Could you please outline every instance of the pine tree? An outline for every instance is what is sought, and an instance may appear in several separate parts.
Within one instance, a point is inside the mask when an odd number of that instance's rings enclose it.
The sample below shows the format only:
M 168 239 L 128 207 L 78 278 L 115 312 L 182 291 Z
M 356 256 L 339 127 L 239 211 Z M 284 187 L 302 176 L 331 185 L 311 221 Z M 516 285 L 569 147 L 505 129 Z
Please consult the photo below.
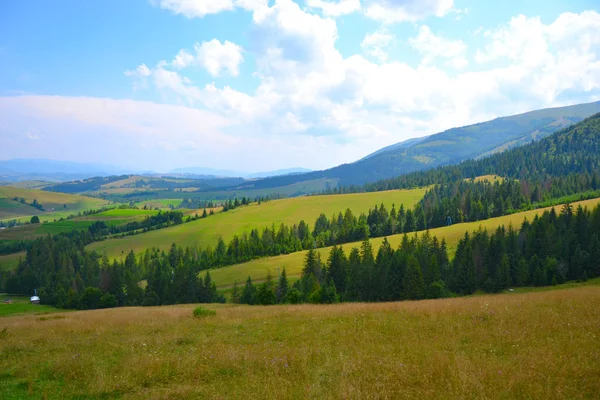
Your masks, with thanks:
M 237 280 L 234 283 L 231 295 L 232 303 L 236 304 L 240 304 L 241 300 L 241 295 Z
M 337 293 L 345 293 L 348 277 L 348 269 L 347 260 L 342 247 L 334 246 L 331 251 L 328 260 L 328 275 L 332 280 L 335 287 Z
M 404 277 L 403 287 L 404 291 L 404 298 L 409 299 L 420 299 L 424 297 L 425 291 L 425 287 L 422 272 L 417 258 L 412 255 L 409 255 L 407 261 L 407 265 Z
M 242 304 L 248 304 L 250 305 L 255 304 L 256 287 L 253 285 L 250 275 L 247 280 L 244 288 L 241 295 L 240 302 Z
M 508 255 L 506 253 L 502 254 L 500 264 L 496 272 L 495 283 L 495 287 L 496 291 L 500 291 L 508 288 L 511 284 L 510 264 L 509 263 Z
M 286 298 L 289 288 L 289 284 L 287 279 L 287 275 L 285 267 L 284 267 L 278 281 L 277 289 L 276 291 L 277 303 L 282 303 L 286 302 Z

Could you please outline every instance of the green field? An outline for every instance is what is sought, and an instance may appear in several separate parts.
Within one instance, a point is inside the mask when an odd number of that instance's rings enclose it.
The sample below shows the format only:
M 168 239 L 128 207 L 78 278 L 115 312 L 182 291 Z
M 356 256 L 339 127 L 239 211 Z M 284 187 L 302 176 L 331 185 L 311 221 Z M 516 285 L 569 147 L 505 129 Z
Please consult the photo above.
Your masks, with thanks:
M 82 196 L 31 189 L 4 186 L 0 188 L 0 220 L 9 220 L 16 219 L 21 222 L 28 222 L 32 215 L 38 215 L 41 221 L 52 221 L 56 219 L 65 218 L 73 214 L 87 210 L 94 209 L 98 209 L 110 203 L 106 200 Z M 35 200 L 42 204 L 46 211 L 41 211 L 29 205 L 12 200 L 16 197 L 24 199 L 27 203 L 31 203 Z
M 164 208 L 177 207 L 182 201 L 181 197 L 180 199 L 164 199 L 148 200 L 136 203 L 136 207 L 143 208 L 145 205 L 149 208 Z
M 18 296 L 11 296 L 4 294 L 0 294 L 0 301 L 1 301 L 9 297 L 13 303 L 9 304 L 0 303 L 0 318 L 11 315 L 22 314 L 45 314 L 65 310 L 59 310 L 51 306 L 43 305 L 30 304 L 28 297 Z M 2 322 L 0 322 L 1 327 Z
M 212 278 L 220 289 L 230 288 L 236 280 L 241 286 L 250 275 L 254 281 L 262 281 L 269 271 L 275 275 L 285 267 L 288 277 L 292 280 L 298 279 L 302 270 L 306 251 L 284 255 L 262 258 L 231 266 L 211 270 Z M 428 232 L 440 240 L 445 238 L 448 248 L 449 256 L 453 256 L 459 241 L 466 232 L 471 232 L 481 228 L 491 231 L 502 225 L 508 227 L 511 223 L 515 229 L 519 229 L 524 219 L 532 220 L 535 215 L 542 214 L 545 210 L 549 210 L 553 207 L 543 208 L 544 209 L 533 210 L 481 221 L 457 224 L 451 226 L 432 229 Z M 600 203 L 600 198 L 572 203 L 574 207 L 581 206 L 591 208 Z M 389 236 L 387 240 L 393 248 L 397 248 L 401 243 L 403 234 Z M 317 249 L 324 262 L 328 257 L 331 247 Z M 373 238 L 371 241 L 374 251 L 378 249 L 385 238 Z M 347 256 L 352 247 L 360 247 L 360 242 L 343 244 Z M 561 206 L 557 206 L 557 211 Z
M 355 215 L 366 212 L 376 204 L 384 203 L 389 208 L 394 202 L 397 207 L 402 203 L 405 207 L 411 207 L 423 197 L 426 189 L 389 191 L 340 195 L 316 196 L 309 196 L 264 202 L 259 205 L 255 203 L 226 212 L 216 214 L 207 218 L 176 226 L 118 239 L 113 239 L 91 244 L 88 249 L 105 253 L 110 257 L 117 257 L 132 250 L 138 253 L 150 247 L 158 247 L 166 249 L 173 243 L 192 246 L 214 246 L 221 235 L 225 241 L 230 240 L 234 234 L 249 233 L 252 228 L 263 228 L 274 224 L 277 228 L 281 223 L 294 224 L 304 219 L 311 227 L 320 213 L 325 213 L 329 217 L 350 208 Z
M 37 180 L 26 180 L 24 181 L 14 182 L 7 185 L 8 186 L 12 186 L 17 188 L 36 189 L 41 189 L 44 187 L 52 185 L 54 183 L 50 182 Z
M 23 252 L 16 253 L 4 255 L 0 255 L 0 270 L 4 271 L 8 271 L 13 270 L 17 267 L 20 259 L 25 259 L 27 253 Z
M 122 225 L 130 222 L 142 220 L 150 215 L 156 215 L 159 211 L 151 210 L 123 209 L 110 209 L 99 213 L 58 221 L 46 222 L 39 224 L 28 224 L 7 229 L 0 230 L 0 240 L 17 240 L 34 239 L 48 234 L 52 235 L 62 233 L 67 233 L 74 230 L 81 230 L 86 229 L 96 221 L 103 221 L 109 225 L 116 226 Z
M 215 316 L 196 319 L 191 315 L 196 305 L 79 311 L 42 316 L 28 315 L 0 318 L 0 390 L 3 399 L 205 399 L 368 399 L 372 398 L 391 399 L 593 399 L 600 393 L 600 342 L 597 335 L 600 322 L 600 286 L 580 286 L 575 288 L 532 293 L 511 293 L 460 298 L 390 303 L 350 303 L 335 305 L 297 305 L 267 306 L 205 305 L 216 312 Z

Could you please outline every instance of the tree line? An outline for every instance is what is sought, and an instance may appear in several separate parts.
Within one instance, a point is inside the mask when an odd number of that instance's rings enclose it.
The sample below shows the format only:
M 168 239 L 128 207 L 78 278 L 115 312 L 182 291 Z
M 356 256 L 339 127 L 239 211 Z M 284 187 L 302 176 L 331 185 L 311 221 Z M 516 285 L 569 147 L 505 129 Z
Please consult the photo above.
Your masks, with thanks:
M 460 241 L 453 259 L 449 260 L 446 243 L 429 234 L 404 235 L 400 246 L 394 250 L 385 238 L 375 257 L 369 240 L 365 239 L 359 248 L 353 247 L 347 257 L 342 246 L 333 246 L 325 263 L 312 248 L 307 252 L 300 279 L 290 285 L 285 268 L 279 277 L 274 278 L 269 274 L 263 283 L 255 285 L 249 276 L 243 288 L 234 284 L 232 302 L 265 305 L 283 303 L 332 303 L 342 301 L 388 301 L 435 298 L 472 294 L 477 291 L 492 293 L 512 287 L 556 285 L 571 280 L 584 280 L 600 276 L 600 205 L 591 210 L 579 207 L 575 210 L 567 203 L 558 214 L 554 208 L 534 218 L 531 222 L 524 220 L 520 230 L 502 226 L 491 234 L 482 229 L 471 234 L 467 232 Z

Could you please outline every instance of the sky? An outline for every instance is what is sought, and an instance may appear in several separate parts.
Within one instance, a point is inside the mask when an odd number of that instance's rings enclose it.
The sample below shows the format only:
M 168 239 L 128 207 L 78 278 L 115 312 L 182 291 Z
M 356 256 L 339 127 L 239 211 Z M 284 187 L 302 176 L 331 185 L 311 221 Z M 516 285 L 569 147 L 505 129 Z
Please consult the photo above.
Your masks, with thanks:
M 505 0 L 501 1 L 457 0 L 180 0 L 0 0 L 0 159 L 36 158 L 109 164 L 126 168 L 164 172 L 180 167 L 205 167 L 253 172 L 296 167 L 322 169 L 353 161 L 393 143 L 499 117 L 538 109 L 600 100 L 600 3 L 596 0 Z

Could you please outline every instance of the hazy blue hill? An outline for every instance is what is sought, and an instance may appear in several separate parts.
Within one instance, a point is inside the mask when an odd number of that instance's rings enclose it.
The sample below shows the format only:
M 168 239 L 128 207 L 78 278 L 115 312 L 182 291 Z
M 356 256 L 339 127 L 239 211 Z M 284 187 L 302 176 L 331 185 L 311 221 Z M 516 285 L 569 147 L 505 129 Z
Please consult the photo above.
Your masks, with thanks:
M 545 137 L 563 128 L 578 122 L 600 111 L 600 102 L 595 102 L 571 106 L 538 110 L 512 116 L 504 117 L 468 126 L 451 129 L 422 139 L 410 140 L 386 147 L 354 163 L 341 165 L 327 170 L 298 175 L 268 178 L 254 182 L 255 188 L 269 188 L 282 186 L 306 180 L 322 178 L 338 178 L 341 185 L 360 184 L 389 178 L 407 173 L 436 167 L 442 165 L 457 164 L 464 160 L 483 157 Z

